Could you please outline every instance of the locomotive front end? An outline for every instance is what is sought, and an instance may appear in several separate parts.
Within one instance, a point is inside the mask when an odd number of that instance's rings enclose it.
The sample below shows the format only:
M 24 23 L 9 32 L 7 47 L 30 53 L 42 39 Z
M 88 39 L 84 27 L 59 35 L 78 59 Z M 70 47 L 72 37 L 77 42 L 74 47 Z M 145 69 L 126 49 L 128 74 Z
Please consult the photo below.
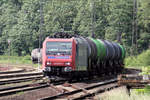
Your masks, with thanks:
M 58 75 L 57 76 L 61 75 L 61 76 L 74 70 L 75 60 L 75 43 L 73 38 L 69 39 L 60 39 L 48 38 L 44 41 L 43 46 L 43 65 L 42 63 L 44 73 L 48 74 L 48 76 L 54 75 Z

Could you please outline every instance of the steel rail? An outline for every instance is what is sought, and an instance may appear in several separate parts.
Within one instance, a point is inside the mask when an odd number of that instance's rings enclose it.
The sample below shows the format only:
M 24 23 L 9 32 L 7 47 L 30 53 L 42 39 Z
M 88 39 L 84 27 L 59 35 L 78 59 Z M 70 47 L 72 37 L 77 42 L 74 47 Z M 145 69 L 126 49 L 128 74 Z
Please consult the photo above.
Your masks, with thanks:
M 17 73 L 24 72 L 26 70 L 24 69 L 20 69 L 18 70 L 6 71 L 0 71 L 0 74 L 6 74 Z
M 43 82 L 44 83 L 36 83 L 34 87 L 34 84 L 31 84 L 19 86 L 7 88 L 1 89 L 0 93 L 0 97 L 9 95 L 16 94 L 18 92 L 23 92 L 37 89 L 42 88 L 49 86 L 48 84 Z M 4 90 L 4 91 L 3 92 L 3 90 Z
M 46 82 L 37 82 L 39 83 L 35 83 L 33 84 L 34 83 L 27 84 L 16 86 L 7 87 L 3 88 L 0 88 L 0 92 L 3 91 L 12 90 L 13 89 L 22 88 L 35 85 L 36 84 L 36 85 L 39 84 L 46 84 Z
M 10 74 L 5 75 L 7 74 L 0 74 L 0 79 L 7 78 L 17 77 L 28 76 L 38 75 L 42 75 L 44 73 L 40 72 L 28 72 L 24 73 L 20 73 Z
M 16 78 L 6 79 L 1 79 L 0 81 L 0 85 L 8 84 L 15 83 L 23 82 L 35 79 L 35 80 L 39 79 L 43 77 L 43 75 L 37 75 L 35 76 L 29 76 Z

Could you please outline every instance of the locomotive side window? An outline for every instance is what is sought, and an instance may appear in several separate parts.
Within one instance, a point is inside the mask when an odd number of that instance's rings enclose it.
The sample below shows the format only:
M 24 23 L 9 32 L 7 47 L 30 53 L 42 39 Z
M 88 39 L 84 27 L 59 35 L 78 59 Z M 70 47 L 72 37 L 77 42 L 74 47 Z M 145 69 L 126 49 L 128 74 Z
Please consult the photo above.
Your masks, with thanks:
M 72 53 L 72 43 L 70 42 L 47 42 L 46 45 L 46 55 L 71 55 Z

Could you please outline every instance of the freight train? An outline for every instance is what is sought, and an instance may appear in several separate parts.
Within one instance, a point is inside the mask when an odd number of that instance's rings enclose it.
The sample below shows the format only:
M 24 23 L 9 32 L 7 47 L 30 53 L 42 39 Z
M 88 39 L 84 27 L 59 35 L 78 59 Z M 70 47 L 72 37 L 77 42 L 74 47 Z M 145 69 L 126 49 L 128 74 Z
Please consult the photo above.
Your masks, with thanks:
M 44 74 L 48 76 L 72 77 L 83 76 L 90 76 L 99 75 L 99 76 L 115 74 L 119 73 L 123 69 L 125 54 L 125 50 L 123 46 L 117 43 L 108 41 L 108 40 L 97 39 L 88 37 L 88 38 L 83 37 L 79 36 L 80 37 L 62 38 L 51 38 L 47 37 L 43 43 L 42 60 L 42 66 Z

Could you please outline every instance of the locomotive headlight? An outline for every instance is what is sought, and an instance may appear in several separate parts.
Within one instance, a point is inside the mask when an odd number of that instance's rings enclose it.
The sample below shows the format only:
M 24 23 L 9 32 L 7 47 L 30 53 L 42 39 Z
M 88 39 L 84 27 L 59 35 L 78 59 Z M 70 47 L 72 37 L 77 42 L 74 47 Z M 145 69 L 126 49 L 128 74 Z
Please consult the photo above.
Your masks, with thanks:
M 45 71 L 50 72 L 51 71 L 51 67 L 45 67 Z
M 47 62 L 47 65 L 51 65 L 51 62 Z
M 70 64 L 72 63 L 69 62 L 65 63 L 65 65 L 72 65 Z

